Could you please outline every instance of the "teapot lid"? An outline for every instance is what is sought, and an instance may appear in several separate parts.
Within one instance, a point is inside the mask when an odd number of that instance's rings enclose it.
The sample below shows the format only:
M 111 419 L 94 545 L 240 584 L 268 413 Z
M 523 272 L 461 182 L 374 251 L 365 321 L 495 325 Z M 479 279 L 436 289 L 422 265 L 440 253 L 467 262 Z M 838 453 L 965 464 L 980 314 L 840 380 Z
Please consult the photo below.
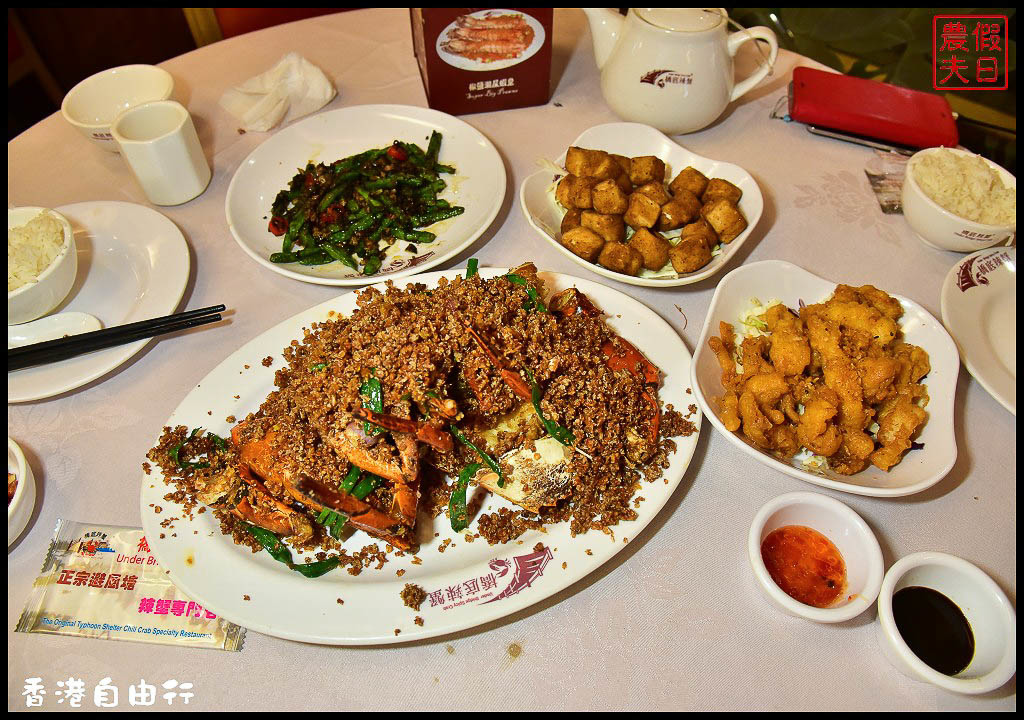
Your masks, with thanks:
M 634 11 L 640 19 L 656 27 L 667 30 L 674 31 L 700 32 L 712 29 L 721 24 L 725 15 L 725 11 L 718 9 L 686 8 L 635 8 Z

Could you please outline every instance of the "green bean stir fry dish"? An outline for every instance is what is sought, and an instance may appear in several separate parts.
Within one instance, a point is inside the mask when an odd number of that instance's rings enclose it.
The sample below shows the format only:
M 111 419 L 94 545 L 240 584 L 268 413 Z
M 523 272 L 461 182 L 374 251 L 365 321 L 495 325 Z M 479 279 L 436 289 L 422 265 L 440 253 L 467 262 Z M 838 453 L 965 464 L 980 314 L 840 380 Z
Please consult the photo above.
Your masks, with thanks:
M 417 145 L 396 140 L 387 148 L 373 149 L 327 164 L 309 164 L 292 178 L 287 189 L 281 191 L 273 202 L 269 231 L 282 238 L 282 251 L 269 256 L 272 262 L 317 265 L 339 262 L 366 275 L 374 275 L 380 270 L 387 248 L 399 241 L 415 245 L 432 243 L 437 235 L 421 229 L 461 214 L 465 211 L 438 196 L 448 186 L 441 174 L 454 174 L 455 168 L 437 162 L 443 136 L 434 130 L 425 151 Z

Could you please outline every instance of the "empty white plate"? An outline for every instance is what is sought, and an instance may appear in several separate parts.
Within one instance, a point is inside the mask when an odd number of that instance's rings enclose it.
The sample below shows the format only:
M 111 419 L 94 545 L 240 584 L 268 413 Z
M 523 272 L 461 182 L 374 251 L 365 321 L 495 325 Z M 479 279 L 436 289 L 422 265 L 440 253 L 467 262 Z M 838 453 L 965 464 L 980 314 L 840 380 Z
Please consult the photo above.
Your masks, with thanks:
M 951 269 L 944 282 L 941 295 L 941 312 L 944 324 L 957 343 L 966 368 L 988 393 L 1014 415 L 1016 406 L 1016 251 L 1013 246 L 983 249 L 962 259 Z

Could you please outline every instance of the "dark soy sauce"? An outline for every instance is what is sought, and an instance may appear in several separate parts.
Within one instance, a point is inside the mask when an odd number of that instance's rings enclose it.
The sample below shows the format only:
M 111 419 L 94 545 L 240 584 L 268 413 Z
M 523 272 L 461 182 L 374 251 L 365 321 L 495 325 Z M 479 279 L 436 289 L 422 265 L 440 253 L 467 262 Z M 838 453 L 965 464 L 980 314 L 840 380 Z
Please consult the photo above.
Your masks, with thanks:
M 913 586 L 903 588 L 895 593 L 892 600 L 892 607 L 895 623 L 903 639 L 918 658 L 934 669 L 949 676 L 953 676 L 964 670 L 970 663 L 974 655 L 975 645 L 972 629 L 960 608 L 944 595 L 930 588 Z

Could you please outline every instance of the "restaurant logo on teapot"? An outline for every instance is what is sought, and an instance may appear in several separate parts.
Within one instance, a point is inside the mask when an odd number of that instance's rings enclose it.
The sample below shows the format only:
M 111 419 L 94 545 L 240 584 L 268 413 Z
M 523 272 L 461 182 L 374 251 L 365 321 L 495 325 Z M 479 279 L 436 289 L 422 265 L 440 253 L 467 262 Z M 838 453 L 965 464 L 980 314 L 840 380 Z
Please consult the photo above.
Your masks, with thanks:
M 642 75 L 639 82 L 650 84 L 663 89 L 666 85 L 692 85 L 693 77 L 692 73 L 685 74 L 669 70 L 653 70 Z

